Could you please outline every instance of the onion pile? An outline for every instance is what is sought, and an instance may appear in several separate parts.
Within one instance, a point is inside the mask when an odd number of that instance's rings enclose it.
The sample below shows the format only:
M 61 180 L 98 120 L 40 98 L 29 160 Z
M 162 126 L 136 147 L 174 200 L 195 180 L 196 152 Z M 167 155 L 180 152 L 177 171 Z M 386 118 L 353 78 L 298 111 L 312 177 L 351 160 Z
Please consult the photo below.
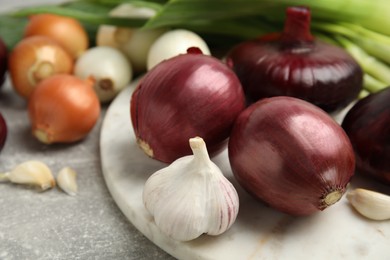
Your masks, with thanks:
M 227 55 L 226 62 L 237 74 L 244 88 L 249 101 L 253 102 L 265 97 L 278 96 L 292 96 L 306 100 L 330 112 L 341 109 L 357 98 L 362 87 L 363 75 L 362 69 L 354 59 L 343 49 L 314 39 L 310 32 L 310 10 L 303 7 L 289 7 L 287 14 L 283 33 L 266 35 L 260 38 L 241 43 L 233 48 Z
M 7 126 L 4 118 L 0 112 L 0 151 L 1 151 L 5 143 L 7 136 Z
M 188 145 L 188 140 L 193 137 L 198 136 L 205 140 L 210 154 L 215 154 L 223 148 L 229 135 L 235 119 L 245 107 L 245 99 L 241 84 L 235 74 L 224 64 L 216 58 L 203 54 L 199 48 L 189 48 L 186 54 L 181 54 L 160 63 L 147 73 L 132 94 L 131 103 L 131 118 L 134 131 L 139 145 L 147 155 L 160 161 L 169 163 L 180 157 L 191 154 L 191 150 Z
M 349 137 L 353 145 L 356 157 L 356 165 L 357 171 L 374 177 L 385 183 L 390 184 L 390 86 L 381 91 L 370 95 L 358 101 L 349 111 L 342 122 L 342 126 Z
M 256 198 L 265 202 L 274 208 L 292 215 L 308 215 L 324 209 L 338 201 L 344 193 L 347 185 L 354 173 L 355 159 L 351 143 L 343 130 L 329 115 L 319 108 L 303 100 L 291 97 L 273 97 L 261 100 L 251 105 L 243 112 L 238 117 L 229 140 L 228 153 L 233 174 L 241 186 Z

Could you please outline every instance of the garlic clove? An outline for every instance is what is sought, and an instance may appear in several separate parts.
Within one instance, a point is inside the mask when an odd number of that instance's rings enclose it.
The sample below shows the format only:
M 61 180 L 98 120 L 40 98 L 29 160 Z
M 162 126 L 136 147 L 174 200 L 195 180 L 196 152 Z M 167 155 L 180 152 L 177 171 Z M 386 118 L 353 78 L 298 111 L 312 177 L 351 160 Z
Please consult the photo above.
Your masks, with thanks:
M 65 192 L 69 195 L 73 196 L 77 194 L 78 190 L 77 182 L 76 180 L 77 174 L 72 168 L 68 167 L 63 167 L 59 172 L 57 176 L 57 182 L 59 187 Z
M 381 193 L 359 188 L 351 191 L 347 194 L 347 199 L 356 210 L 362 215 L 370 219 L 375 220 L 386 220 L 390 219 L 390 196 Z
M 239 200 L 238 195 L 233 185 L 224 176 L 219 168 L 211 161 L 207 152 L 206 145 L 201 137 L 190 138 L 190 145 L 194 155 L 181 157 L 168 166 L 156 172 L 150 176 L 145 184 L 143 195 L 143 199 L 145 207 L 154 217 L 156 224 L 163 233 L 176 240 L 183 241 L 188 241 L 196 238 L 205 233 L 212 235 L 218 235 L 228 230 L 235 221 L 238 213 L 239 205 Z
M 39 187 L 43 191 L 54 187 L 56 183 L 51 171 L 47 165 L 39 161 L 31 160 L 32 161 L 27 161 L 20 164 L 15 167 L 12 171 L 5 173 L 1 174 L 0 179 L 9 181 L 13 183 L 31 185 Z

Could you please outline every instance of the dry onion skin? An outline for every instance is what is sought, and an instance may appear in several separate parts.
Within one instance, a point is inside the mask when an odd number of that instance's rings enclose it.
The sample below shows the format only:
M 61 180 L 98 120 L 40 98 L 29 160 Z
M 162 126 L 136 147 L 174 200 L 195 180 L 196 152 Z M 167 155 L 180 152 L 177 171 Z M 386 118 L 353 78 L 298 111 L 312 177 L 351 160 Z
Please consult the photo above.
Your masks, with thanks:
M 28 108 L 29 116 L 31 123 L 33 135 L 40 141 L 47 144 L 56 143 L 70 143 L 78 141 L 86 137 L 93 128 L 99 118 L 100 112 L 100 102 L 93 88 L 93 80 L 89 79 L 83 80 L 71 75 L 55 75 L 41 82 L 36 88 L 29 99 Z
M 27 37 L 38 35 L 50 37 L 56 41 L 75 59 L 79 57 L 83 52 L 87 50 L 89 42 L 88 41 L 88 36 L 85 30 L 81 24 L 75 19 L 51 14 L 39 14 L 30 17 L 29 23 L 27 25 L 25 29 L 24 36 Z
M 36 85 L 41 81 L 56 74 L 68 74 L 72 73 L 73 67 L 73 61 L 70 55 L 57 43 L 53 40 L 45 36 L 34 36 L 22 40 L 18 43 L 10 54 L 8 66 L 13 88 L 21 96 L 28 99 Z

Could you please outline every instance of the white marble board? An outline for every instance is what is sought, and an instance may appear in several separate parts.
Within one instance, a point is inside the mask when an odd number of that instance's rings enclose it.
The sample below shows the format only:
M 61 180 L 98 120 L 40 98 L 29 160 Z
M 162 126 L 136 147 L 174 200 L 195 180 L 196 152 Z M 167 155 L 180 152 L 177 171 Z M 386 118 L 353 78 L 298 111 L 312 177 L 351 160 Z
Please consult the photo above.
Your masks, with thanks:
M 100 141 L 102 168 L 106 183 L 112 196 L 123 213 L 134 226 L 155 244 L 176 258 L 181 259 L 205 259 L 226 260 L 235 259 L 278 259 L 370 259 L 381 260 L 390 259 L 390 221 L 371 221 L 362 217 L 352 209 L 344 196 L 341 201 L 322 212 L 306 217 L 294 217 L 276 211 L 251 198 L 235 181 L 230 169 L 226 151 L 213 159 L 235 186 L 239 194 L 240 200 L 240 210 L 236 221 L 226 233 L 216 237 L 204 235 L 195 240 L 188 242 L 177 242 L 162 234 L 154 223 L 153 219 L 144 208 L 142 201 L 143 184 L 151 174 L 166 165 L 147 157 L 137 146 L 131 124 L 130 117 L 130 98 L 136 81 L 119 94 L 109 107 L 103 122 Z M 390 187 L 378 184 L 355 175 L 349 188 L 362 187 L 389 193 Z

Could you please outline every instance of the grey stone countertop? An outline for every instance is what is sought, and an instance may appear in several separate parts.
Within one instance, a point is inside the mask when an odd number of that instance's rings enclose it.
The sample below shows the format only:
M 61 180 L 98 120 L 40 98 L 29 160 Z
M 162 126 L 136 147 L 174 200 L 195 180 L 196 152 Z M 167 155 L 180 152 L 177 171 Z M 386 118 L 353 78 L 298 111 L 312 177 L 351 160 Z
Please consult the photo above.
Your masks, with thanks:
M 45 145 L 36 140 L 31 133 L 27 110 L 26 102 L 15 93 L 8 80 L 0 90 L 0 110 L 7 123 L 8 129 L 8 136 L 4 147 L 0 154 L 0 172 L 4 172 L 27 160 L 35 159 L 46 163 L 56 177 L 58 170 L 65 166 L 71 166 L 78 174 L 78 180 L 79 193 L 75 196 L 69 196 L 57 187 L 44 192 L 40 192 L 30 187 L 6 183 L 0 183 L 0 260 L 44 259 L 173 259 L 140 233 L 124 216 L 110 195 L 103 178 L 100 161 L 99 140 L 101 125 L 107 106 L 103 107 L 101 117 L 93 130 L 86 139 L 74 144 Z M 0 0 L 0 9 L 12 7 L 19 5 L 33 4 L 36 0 L 20 1 Z

